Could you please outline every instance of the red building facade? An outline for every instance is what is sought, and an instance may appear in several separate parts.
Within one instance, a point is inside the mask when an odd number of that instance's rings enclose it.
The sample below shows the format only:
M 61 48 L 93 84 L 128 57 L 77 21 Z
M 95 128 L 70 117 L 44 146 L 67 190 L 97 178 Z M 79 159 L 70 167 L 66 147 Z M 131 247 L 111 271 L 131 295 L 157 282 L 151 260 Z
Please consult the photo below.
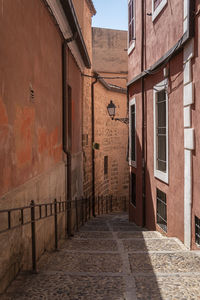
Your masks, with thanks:
M 130 220 L 151 229 L 156 229 L 169 236 L 178 237 L 188 248 L 197 249 L 200 243 L 199 232 L 200 207 L 198 198 L 199 182 L 197 171 L 200 160 L 198 148 L 199 144 L 197 120 L 199 116 L 198 103 L 198 84 L 197 77 L 199 67 L 198 60 L 198 14 L 199 4 L 188 0 L 171 2 L 167 0 L 149 0 L 145 1 L 129 0 L 129 30 L 128 53 L 129 80 L 128 85 L 130 126 L 129 131 L 130 140 L 129 147 L 129 156 L 131 191 L 130 196 Z

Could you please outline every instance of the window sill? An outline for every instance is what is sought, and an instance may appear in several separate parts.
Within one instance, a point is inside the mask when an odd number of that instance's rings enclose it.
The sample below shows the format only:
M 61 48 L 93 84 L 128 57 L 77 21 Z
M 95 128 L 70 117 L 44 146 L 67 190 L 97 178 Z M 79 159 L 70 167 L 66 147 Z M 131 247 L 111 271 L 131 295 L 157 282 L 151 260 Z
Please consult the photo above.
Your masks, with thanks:
M 155 10 L 155 12 L 153 6 L 152 8 L 152 22 L 153 22 L 164 8 L 167 4 L 167 0 L 162 0 L 162 1 L 159 5 Z
M 134 49 L 135 47 L 135 39 L 129 47 L 128 50 L 128 54 L 129 56 Z
M 166 173 L 162 172 L 158 170 L 154 170 L 154 177 L 155 177 L 160 180 L 166 183 L 167 185 L 169 183 L 168 178 L 168 172 Z

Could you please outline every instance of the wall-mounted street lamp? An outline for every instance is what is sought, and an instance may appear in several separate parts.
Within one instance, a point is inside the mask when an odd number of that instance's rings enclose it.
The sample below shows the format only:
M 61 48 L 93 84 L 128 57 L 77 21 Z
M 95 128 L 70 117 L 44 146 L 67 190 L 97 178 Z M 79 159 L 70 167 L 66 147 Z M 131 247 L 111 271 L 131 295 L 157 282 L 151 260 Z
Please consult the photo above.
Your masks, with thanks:
M 119 121 L 127 125 L 129 124 L 129 118 L 115 118 L 115 112 L 116 106 L 111 99 L 109 105 L 108 103 L 107 109 L 108 113 L 112 120 Z

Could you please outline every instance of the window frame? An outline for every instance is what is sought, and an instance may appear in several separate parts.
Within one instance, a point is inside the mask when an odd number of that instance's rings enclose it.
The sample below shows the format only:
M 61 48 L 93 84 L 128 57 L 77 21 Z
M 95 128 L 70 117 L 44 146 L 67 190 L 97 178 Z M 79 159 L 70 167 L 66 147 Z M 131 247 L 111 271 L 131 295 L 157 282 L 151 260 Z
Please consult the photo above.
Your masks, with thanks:
M 128 42 L 128 55 L 130 54 L 135 47 L 135 27 L 136 29 L 135 24 L 135 9 L 136 1 L 134 0 L 128 0 L 128 40 L 127 38 Z M 130 42 L 129 39 L 129 6 L 130 2 L 133 2 L 134 7 L 133 11 L 134 17 L 133 15 L 134 29 L 134 35 L 132 40 Z
M 162 0 L 160 4 L 155 8 L 157 9 L 154 9 L 154 0 L 152 0 L 152 20 L 153 22 L 156 18 L 161 12 L 167 4 L 168 0 Z
M 137 158 L 137 154 L 136 149 L 137 151 L 136 138 L 136 114 L 137 116 L 136 109 L 136 98 L 132 98 L 129 102 L 129 165 L 135 167 L 136 169 L 137 165 L 137 162 L 136 164 Z M 131 106 L 135 105 L 133 106 L 135 106 L 135 128 L 134 126 L 135 134 L 135 160 L 136 161 L 132 160 L 132 132 L 131 127 L 132 123 Z
M 168 184 L 169 182 L 169 154 L 168 135 L 168 94 L 167 90 L 168 86 L 168 80 L 166 79 L 156 84 L 153 88 L 153 100 L 154 124 L 154 176 L 164 182 Z M 158 92 L 163 91 L 161 90 L 166 90 L 166 172 L 161 171 L 157 169 L 157 104 L 156 99 L 157 101 L 157 96 Z

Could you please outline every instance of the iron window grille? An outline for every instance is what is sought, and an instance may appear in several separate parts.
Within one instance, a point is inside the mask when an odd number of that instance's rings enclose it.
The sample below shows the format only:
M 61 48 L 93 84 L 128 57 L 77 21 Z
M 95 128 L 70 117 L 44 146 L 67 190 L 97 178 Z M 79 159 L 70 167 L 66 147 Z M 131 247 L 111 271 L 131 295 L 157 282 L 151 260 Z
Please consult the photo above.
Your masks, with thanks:
M 136 175 L 135 173 L 131 173 L 131 202 L 136 208 Z
M 195 241 L 198 246 L 200 246 L 200 219 L 199 218 L 195 216 Z
M 167 209 L 166 194 L 158 189 L 157 190 L 157 223 L 166 233 L 167 231 Z

